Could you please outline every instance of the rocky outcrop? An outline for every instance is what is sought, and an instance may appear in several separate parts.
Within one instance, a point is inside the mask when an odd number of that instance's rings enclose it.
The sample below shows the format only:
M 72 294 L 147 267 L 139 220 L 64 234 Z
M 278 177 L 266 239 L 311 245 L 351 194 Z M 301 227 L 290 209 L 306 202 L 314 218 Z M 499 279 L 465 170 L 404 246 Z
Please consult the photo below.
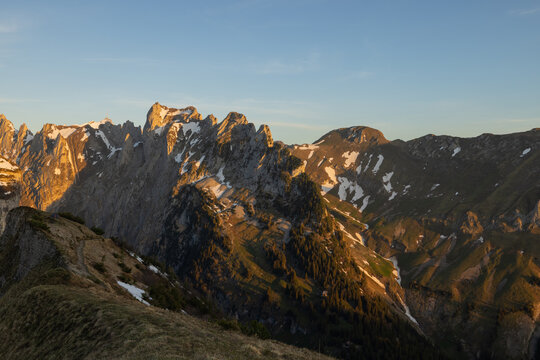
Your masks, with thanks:
M 21 172 L 19 168 L 5 159 L 0 157 L 0 235 L 3 231 L 5 226 L 5 220 L 7 215 L 10 210 L 18 206 L 21 198 Z
M 287 149 L 274 145 L 269 127 L 263 125 L 257 132 L 244 115 L 232 112 L 220 123 L 211 115 L 203 119 L 194 106 L 181 109 L 170 108 L 156 103 L 150 108 L 143 131 L 129 122 L 116 126 L 108 119 L 98 122 L 68 126 L 47 124 L 28 142 L 13 142 L 15 131 L 5 135 L 5 153 L 15 152 L 19 167 L 27 170 L 22 173 L 22 204 L 45 210 L 67 210 L 84 217 L 89 225 L 101 226 L 109 234 L 122 237 L 131 244 L 145 250 L 151 249 L 160 233 L 175 188 L 209 178 L 230 194 L 242 191 L 272 193 L 283 191 L 280 185 L 282 171 L 297 175 L 302 164 L 294 164 Z M 10 131 L 12 125 L 5 119 L 0 124 Z M 24 126 L 18 133 L 25 133 Z
M 528 230 L 533 233 L 538 234 L 540 234 L 540 198 L 538 201 L 531 211 L 528 215 L 527 222 L 528 220 Z
M 358 127 L 343 128 L 332 131 L 325 135 L 315 142 L 316 145 L 325 142 L 340 142 L 345 141 L 354 144 L 364 144 L 370 146 L 385 144 L 389 142 L 380 131 L 369 127 L 361 126 L 356 126 Z
M 45 227 L 44 223 L 38 212 L 32 209 L 23 207 L 18 207 L 9 212 L 5 222 L 5 230 L 0 238 L 0 246 L 9 257 L 9 262 L 5 257 L 2 266 L 0 280 L 0 295 L 4 292 L 4 287 L 20 281 L 35 268 L 45 261 L 53 260 L 60 264 L 62 263 L 59 251 L 42 230 L 41 226 Z M 6 249 L 10 251 L 6 253 Z
M 471 235 L 477 235 L 482 233 L 484 229 L 483 228 L 479 221 L 477 216 L 474 212 L 470 211 L 468 211 L 464 220 L 460 227 L 460 231 L 464 234 Z
M 178 121 L 183 122 L 196 121 L 200 121 L 202 118 L 195 107 L 192 106 L 181 109 L 170 108 L 162 105 L 161 106 L 157 101 L 150 109 L 147 114 L 147 121 L 144 127 L 144 132 L 148 132 L 164 126 L 172 122 Z

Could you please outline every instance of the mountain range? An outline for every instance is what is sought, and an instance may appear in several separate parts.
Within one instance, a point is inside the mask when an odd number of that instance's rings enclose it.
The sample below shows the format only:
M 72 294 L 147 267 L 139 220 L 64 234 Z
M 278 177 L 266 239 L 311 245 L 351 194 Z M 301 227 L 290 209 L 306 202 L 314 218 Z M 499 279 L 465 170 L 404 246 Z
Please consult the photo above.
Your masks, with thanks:
M 388 141 L 380 131 L 363 126 L 333 130 L 312 144 L 289 145 L 273 140 L 269 127 L 262 125 L 258 130 L 242 114 L 231 112 L 220 122 L 212 115 L 203 118 L 194 107 L 175 109 L 156 103 L 149 109 L 143 129 L 130 122 L 115 126 L 110 119 L 78 125 L 47 125 L 33 135 L 24 124 L 18 130 L 0 114 L 0 226 L 5 229 L 1 242 L 2 268 L 0 272 L 0 309 L 8 309 L 15 295 L 51 286 L 41 275 L 54 270 L 70 278 L 61 282 L 41 298 L 58 296 L 94 302 L 112 288 L 121 295 L 121 281 L 149 295 L 158 281 L 147 266 L 160 267 L 183 306 L 172 306 L 170 301 L 146 302 L 175 311 L 188 310 L 189 291 L 212 306 L 211 315 L 196 315 L 210 317 L 237 329 L 257 322 L 276 340 L 341 358 L 463 358 L 525 359 L 539 357 L 540 271 L 540 129 L 505 135 L 484 134 L 473 138 L 428 135 L 409 141 Z M 76 251 L 74 240 L 91 236 L 98 245 L 82 255 Z M 132 273 L 123 273 L 115 254 L 122 254 L 123 264 L 133 270 L 138 255 L 148 260 Z M 0 326 L 21 322 L 23 309 L 0 320 Z M 103 270 L 82 271 L 75 254 Z M 261 344 L 243 340 L 264 357 Z M 34 277 L 33 287 L 25 284 L 24 278 Z M 79 219 L 94 231 L 72 222 Z M 46 256 L 37 254 L 54 244 Z M 56 250 L 70 243 L 71 251 Z M 32 276 L 19 269 L 36 269 Z M 33 306 L 29 298 L 19 306 Z M 97 348 L 107 352 L 106 341 Z M 51 257 L 60 261 L 51 266 Z M 146 274 L 156 279 L 144 281 Z M 113 301 L 123 307 L 118 296 Z

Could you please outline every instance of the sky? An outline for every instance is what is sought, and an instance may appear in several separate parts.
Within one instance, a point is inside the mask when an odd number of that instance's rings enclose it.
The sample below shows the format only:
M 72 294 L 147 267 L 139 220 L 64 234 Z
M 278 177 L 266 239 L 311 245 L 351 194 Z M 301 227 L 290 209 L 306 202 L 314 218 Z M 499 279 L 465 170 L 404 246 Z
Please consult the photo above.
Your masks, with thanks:
M 156 101 L 171 107 L 195 106 L 203 116 L 211 113 L 222 120 L 230 110 L 244 113 L 250 122 L 270 125 L 274 138 L 289 143 L 310 143 L 334 128 L 363 125 L 380 129 L 388 139 L 412 139 L 429 133 L 469 137 L 485 133 L 509 133 L 540 127 L 540 0 L 366 1 L 324 0 L 88 1 L 0 1 L 0 111 L 17 126 L 25 122 L 35 133 L 46 123 L 76 124 L 100 120 L 107 116 L 117 124 L 129 120 L 143 126 L 148 109 Z

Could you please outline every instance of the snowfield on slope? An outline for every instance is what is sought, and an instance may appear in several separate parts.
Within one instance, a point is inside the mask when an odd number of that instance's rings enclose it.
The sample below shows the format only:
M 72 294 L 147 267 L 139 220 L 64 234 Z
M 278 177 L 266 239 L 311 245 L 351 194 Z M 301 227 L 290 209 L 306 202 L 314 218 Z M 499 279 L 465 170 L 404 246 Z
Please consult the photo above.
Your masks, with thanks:
M 345 158 L 344 167 L 347 168 L 354 164 L 356 161 L 359 154 L 359 152 L 355 151 L 348 151 L 344 153 L 341 156 Z
M 117 281 L 118 285 L 119 285 L 129 292 L 129 293 L 139 301 L 146 305 L 150 305 L 148 302 L 143 299 L 143 295 L 145 291 L 133 285 L 125 283 L 121 281 Z
M 0 169 L 12 171 L 14 171 L 18 169 L 19 168 L 15 166 L 10 163 L 4 159 L 2 158 L 0 158 Z
M 379 169 L 383 162 L 384 158 L 384 156 L 379 154 L 378 157 L 377 163 L 376 164 L 372 171 L 375 176 L 379 170 Z

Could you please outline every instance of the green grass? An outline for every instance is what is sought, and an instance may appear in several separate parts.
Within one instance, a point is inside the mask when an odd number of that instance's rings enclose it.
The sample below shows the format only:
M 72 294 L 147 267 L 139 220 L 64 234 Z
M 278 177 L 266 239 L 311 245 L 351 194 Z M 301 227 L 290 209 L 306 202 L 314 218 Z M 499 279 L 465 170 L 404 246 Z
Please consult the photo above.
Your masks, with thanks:
M 29 289 L 17 297 L 5 297 L 0 300 L 0 352 L 4 359 L 90 358 L 115 359 L 205 359 L 226 357 L 240 359 L 313 358 L 314 353 L 270 341 L 263 341 L 253 337 L 247 337 L 235 332 L 223 331 L 219 326 L 184 315 L 163 311 L 132 301 L 121 301 L 111 296 L 92 296 L 86 290 L 60 285 L 53 286 L 47 285 Z
M 368 257 L 367 261 L 372 269 L 380 276 L 388 277 L 392 276 L 392 273 L 394 269 L 393 264 L 389 261 L 386 260 L 381 257 L 378 256 L 377 258 Z

